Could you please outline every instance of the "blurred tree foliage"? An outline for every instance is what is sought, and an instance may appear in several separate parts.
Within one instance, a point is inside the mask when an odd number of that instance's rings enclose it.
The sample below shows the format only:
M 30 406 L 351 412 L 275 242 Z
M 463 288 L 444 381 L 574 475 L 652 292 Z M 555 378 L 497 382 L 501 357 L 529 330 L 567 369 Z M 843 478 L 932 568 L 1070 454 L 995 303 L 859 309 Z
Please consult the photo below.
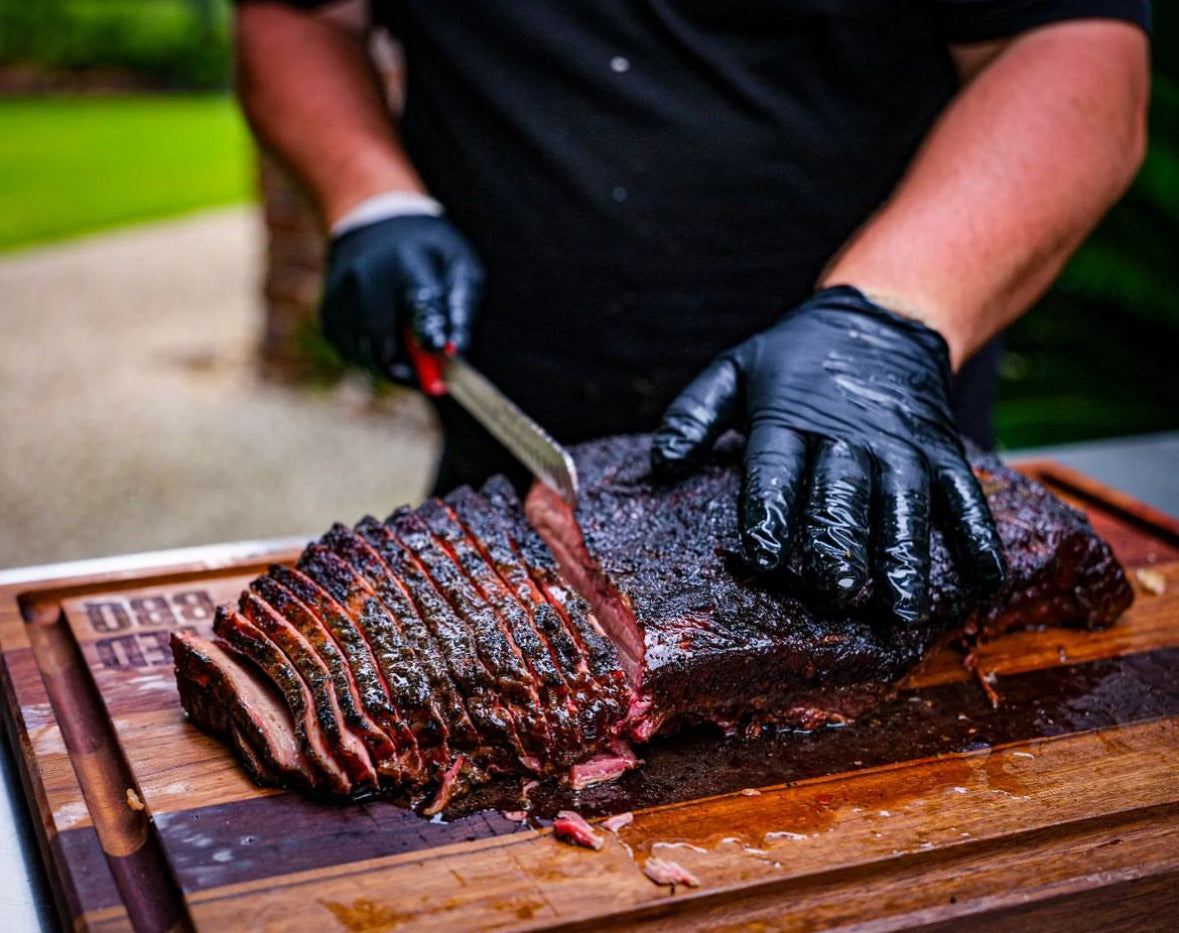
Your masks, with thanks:
M 160 88 L 203 90 L 228 88 L 230 63 L 229 0 L 0 0 L 0 65 L 23 65 L 49 72 L 70 73 L 125 71 L 141 82 Z
M 1179 5 L 1158 1 L 1154 4 L 1153 79 L 1149 149 L 1144 166 L 1132 188 L 1078 252 L 1055 288 L 1010 331 L 995 415 L 1001 444 L 1008 449 L 1151 431 L 1179 429 L 1179 221 Z

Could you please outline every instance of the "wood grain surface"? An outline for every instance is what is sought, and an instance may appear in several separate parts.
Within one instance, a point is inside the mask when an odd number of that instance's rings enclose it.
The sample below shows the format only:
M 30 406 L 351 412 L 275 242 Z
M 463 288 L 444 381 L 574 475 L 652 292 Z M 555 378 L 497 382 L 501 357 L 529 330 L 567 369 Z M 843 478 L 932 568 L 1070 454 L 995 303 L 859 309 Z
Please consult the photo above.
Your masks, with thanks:
M 186 723 L 176 693 L 166 635 L 178 626 L 209 634 L 215 604 L 231 600 L 267 563 L 295 557 L 281 552 L 226 566 L 213 560 L 112 575 L 46 581 L 0 589 L 0 636 L 5 722 L 23 765 L 21 776 L 64 925 L 81 930 L 270 930 L 665 929 L 1042 929 L 1169 929 L 1179 903 L 1179 523 L 1077 474 L 1042 462 L 1025 468 L 1084 510 L 1126 565 L 1138 599 L 1117 626 L 1099 634 L 1062 630 L 1016 633 L 981 648 L 978 668 L 994 678 L 1003 703 L 996 711 L 953 651 L 938 652 L 908 678 L 897 701 L 846 729 L 765 739 L 726 739 L 703 731 L 649 746 L 647 768 L 613 788 L 590 789 L 578 799 L 545 789 L 529 823 L 516 822 L 494 808 L 428 821 L 383 800 L 341 805 L 253 785 L 223 746 Z M 562 799 L 592 817 L 616 811 L 629 799 L 637 801 L 634 820 L 594 852 L 556 842 L 547 818 Z M 699 888 L 656 886 L 641 871 L 652 856 L 673 860 L 700 878 Z

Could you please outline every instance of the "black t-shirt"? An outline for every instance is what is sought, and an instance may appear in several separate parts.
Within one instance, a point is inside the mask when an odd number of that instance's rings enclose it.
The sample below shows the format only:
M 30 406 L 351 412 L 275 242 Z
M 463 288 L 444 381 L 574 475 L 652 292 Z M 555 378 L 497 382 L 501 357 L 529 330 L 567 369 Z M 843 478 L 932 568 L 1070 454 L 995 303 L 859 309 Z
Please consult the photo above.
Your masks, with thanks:
M 824 263 L 887 197 L 957 85 L 947 45 L 1007 36 L 1034 26 L 1075 17 L 1108 16 L 1148 24 L 1148 0 L 511 0 L 373 0 L 374 16 L 404 47 L 407 79 L 401 138 L 432 193 L 471 240 L 487 267 L 487 290 L 472 357 L 493 379 L 563 440 L 652 428 L 668 402 L 715 354 L 763 328 L 810 291 Z

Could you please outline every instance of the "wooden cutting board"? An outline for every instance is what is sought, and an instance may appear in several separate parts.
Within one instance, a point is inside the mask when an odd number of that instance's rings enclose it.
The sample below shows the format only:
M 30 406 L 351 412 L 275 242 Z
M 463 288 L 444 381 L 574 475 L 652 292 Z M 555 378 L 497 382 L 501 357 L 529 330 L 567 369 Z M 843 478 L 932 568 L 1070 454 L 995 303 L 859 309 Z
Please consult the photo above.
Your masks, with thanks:
M 492 809 L 430 822 L 382 801 L 342 806 L 253 786 L 222 746 L 188 725 L 178 704 L 167 647 L 169 630 L 183 625 L 208 634 L 215 603 L 231 600 L 268 562 L 294 559 L 290 552 L 223 561 L 220 548 L 185 564 L 0 587 L 0 640 L 6 725 L 20 754 L 24 786 L 63 921 L 76 929 L 322 930 L 675 928 L 854 929 L 1170 929 L 1179 900 L 1179 523 L 1069 470 L 1045 462 L 1024 468 L 1084 509 L 1127 566 L 1138 600 L 1115 628 L 1095 634 L 1055 630 L 1015 634 L 983 649 L 979 668 L 992 674 L 1003 704 L 996 711 L 952 651 L 938 653 L 906 683 L 898 700 L 867 720 L 840 730 L 751 740 L 696 733 L 647 748 L 648 766 L 616 787 L 591 789 L 575 800 L 542 789 L 537 814 L 571 802 L 593 817 L 637 803 L 634 821 L 595 852 L 558 843 L 540 817 L 530 827 Z M 640 870 L 651 855 L 674 860 L 700 877 L 700 887 L 657 887 Z

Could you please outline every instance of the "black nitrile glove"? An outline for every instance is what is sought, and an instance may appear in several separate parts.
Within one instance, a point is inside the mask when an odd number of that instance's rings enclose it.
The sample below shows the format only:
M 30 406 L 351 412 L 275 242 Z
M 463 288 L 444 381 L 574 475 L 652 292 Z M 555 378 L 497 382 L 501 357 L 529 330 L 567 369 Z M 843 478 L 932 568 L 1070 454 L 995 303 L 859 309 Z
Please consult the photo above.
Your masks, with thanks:
M 391 217 L 346 232 L 331 241 L 324 290 L 319 310 L 321 326 L 326 337 L 346 359 L 408 385 L 414 383 L 413 369 L 404 351 L 404 333 L 407 325 L 423 349 L 439 353 L 449 344 L 461 352 L 466 350 L 483 283 L 483 267 L 465 238 L 446 218 L 417 214 Z
M 882 605 L 899 623 L 912 624 L 928 619 L 931 503 L 960 568 L 987 592 L 1002 587 L 1006 571 L 1001 545 L 986 500 L 966 461 L 949 403 L 950 371 L 948 348 L 939 333 L 874 304 L 855 288 L 840 286 L 820 291 L 768 329 L 718 357 L 671 405 L 653 439 L 653 468 L 664 476 L 684 475 L 705 458 L 718 435 L 728 427 L 746 426 L 748 433 L 739 520 L 744 560 L 757 572 L 771 573 L 784 565 L 793 548 L 801 549 L 801 569 L 809 585 L 838 608 L 846 605 L 871 579 Z

